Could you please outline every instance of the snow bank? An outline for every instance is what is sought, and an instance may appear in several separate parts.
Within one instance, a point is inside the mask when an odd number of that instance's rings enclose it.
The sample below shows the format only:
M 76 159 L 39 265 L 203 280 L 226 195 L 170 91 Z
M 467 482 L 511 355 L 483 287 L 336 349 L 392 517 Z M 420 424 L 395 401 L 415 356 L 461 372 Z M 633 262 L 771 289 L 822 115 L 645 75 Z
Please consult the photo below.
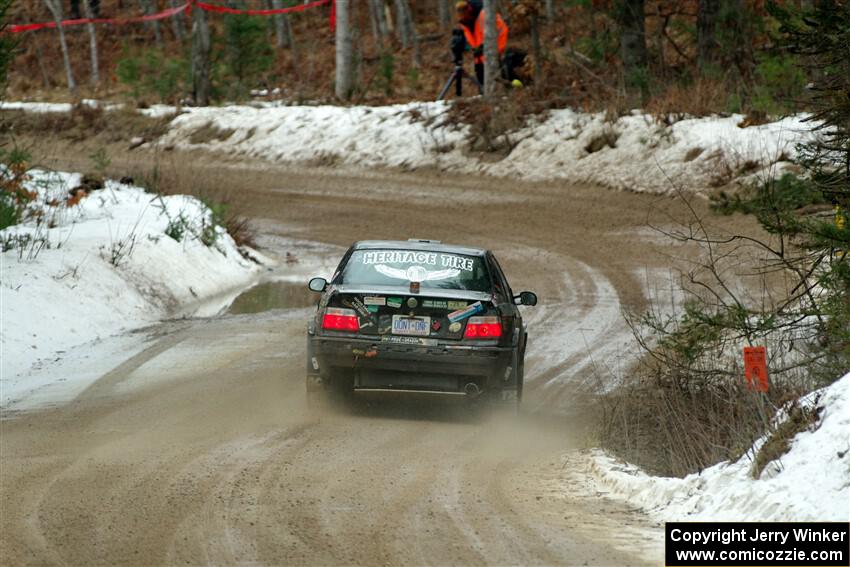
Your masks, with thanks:
M 197 199 L 187 196 L 155 196 L 140 188 L 107 181 L 104 189 L 95 190 L 75 205 L 69 203 L 69 190 L 80 185 L 80 175 L 32 170 L 24 187 L 36 194 L 24 222 L 0 231 L 0 360 L 0 406 L 37 386 L 35 375 L 40 361 L 68 355 L 76 346 L 152 323 L 166 316 L 189 312 L 205 298 L 251 282 L 260 269 L 256 262 L 245 259 L 224 229 L 211 225 L 209 210 Z
M 816 402 L 823 407 L 820 423 L 814 431 L 805 431 L 796 435 L 787 454 L 767 467 L 757 481 L 750 476 L 751 461 L 748 455 L 733 463 L 725 462 L 682 479 L 649 476 L 634 466 L 622 464 L 599 450 L 591 454 L 591 473 L 616 496 L 642 508 L 662 521 L 848 521 L 850 517 L 850 373 L 830 386 L 806 396 L 802 402 L 809 405 Z M 759 448 L 764 442 L 765 437 L 754 444 L 753 449 Z
M 639 111 L 609 122 L 603 114 L 586 114 L 567 109 L 556 110 L 510 135 L 516 146 L 503 159 L 470 151 L 467 128 L 448 123 L 448 103 L 434 102 L 377 107 L 301 106 L 228 106 L 212 108 L 188 108 L 171 123 L 171 129 L 161 143 L 185 149 L 200 148 L 276 161 L 411 168 L 430 167 L 466 173 L 476 173 L 530 180 L 560 180 L 597 183 L 617 189 L 666 193 L 679 184 L 690 190 L 700 190 L 787 165 L 795 157 L 795 145 L 810 134 L 802 115 L 763 125 L 740 128 L 743 116 L 682 119 L 668 127 Z
M 24 102 L 12 101 L 0 101 L 0 110 L 22 110 L 27 112 L 40 113 L 65 113 L 70 112 L 73 108 L 73 103 Z M 80 104 L 93 108 L 101 107 L 107 110 L 116 110 L 122 108 L 124 104 L 112 103 L 103 103 L 99 101 L 91 99 L 81 99 Z

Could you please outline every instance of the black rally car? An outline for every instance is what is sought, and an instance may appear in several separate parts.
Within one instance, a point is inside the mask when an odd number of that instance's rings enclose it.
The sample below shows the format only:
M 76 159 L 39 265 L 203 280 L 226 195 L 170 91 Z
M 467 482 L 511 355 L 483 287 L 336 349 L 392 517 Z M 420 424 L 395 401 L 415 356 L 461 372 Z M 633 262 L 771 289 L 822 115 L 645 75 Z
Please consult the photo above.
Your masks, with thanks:
M 526 291 L 515 296 L 491 251 L 443 244 L 437 241 L 412 240 L 408 241 L 362 241 L 354 244 L 345 254 L 330 282 L 318 277 L 309 281 L 310 290 L 321 293 L 316 313 L 308 325 L 307 366 L 307 395 L 324 390 L 347 392 L 360 390 L 438 392 L 518 405 L 522 395 L 526 331 L 518 305 L 536 305 L 536 294 Z

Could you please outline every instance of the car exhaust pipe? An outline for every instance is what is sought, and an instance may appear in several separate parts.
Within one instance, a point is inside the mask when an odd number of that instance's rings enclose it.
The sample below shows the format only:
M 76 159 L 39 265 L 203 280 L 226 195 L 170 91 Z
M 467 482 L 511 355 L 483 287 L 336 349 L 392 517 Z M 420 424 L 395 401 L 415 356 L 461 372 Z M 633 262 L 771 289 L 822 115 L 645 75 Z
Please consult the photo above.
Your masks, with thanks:
M 477 384 L 471 382 L 464 385 L 464 391 L 466 395 L 472 398 L 478 397 L 481 393 L 481 392 Z

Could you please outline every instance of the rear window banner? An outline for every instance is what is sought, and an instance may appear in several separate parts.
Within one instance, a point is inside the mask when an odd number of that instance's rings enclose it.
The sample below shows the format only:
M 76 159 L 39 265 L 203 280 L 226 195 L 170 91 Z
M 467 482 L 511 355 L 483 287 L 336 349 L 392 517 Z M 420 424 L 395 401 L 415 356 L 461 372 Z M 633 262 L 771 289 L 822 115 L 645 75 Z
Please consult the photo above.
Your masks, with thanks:
M 408 282 L 420 285 L 421 289 L 436 288 L 489 292 L 492 288 L 490 276 L 486 260 L 482 257 L 478 256 L 416 250 L 355 250 L 348 259 L 336 284 L 362 285 L 394 287 L 403 286 Z M 385 306 L 394 307 L 387 298 Z
M 466 271 L 474 271 L 474 262 L 472 258 L 448 254 L 399 250 L 393 250 L 383 251 L 377 250 L 364 252 L 362 258 L 362 264 L 367 265 L 406 264 L 437 266 L 448 269 L 454 269 Z

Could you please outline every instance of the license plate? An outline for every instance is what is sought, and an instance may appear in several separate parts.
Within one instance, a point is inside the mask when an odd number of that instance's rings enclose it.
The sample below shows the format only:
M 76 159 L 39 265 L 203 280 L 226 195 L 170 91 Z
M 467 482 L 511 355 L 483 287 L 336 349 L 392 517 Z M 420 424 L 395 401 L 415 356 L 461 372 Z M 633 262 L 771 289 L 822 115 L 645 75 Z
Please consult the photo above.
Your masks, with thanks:
M 406 317 L 398 315 L 394 315 L 392 321 L 392 334 L 416 336 L 429 336 L 430 330 L 431 317 Z

